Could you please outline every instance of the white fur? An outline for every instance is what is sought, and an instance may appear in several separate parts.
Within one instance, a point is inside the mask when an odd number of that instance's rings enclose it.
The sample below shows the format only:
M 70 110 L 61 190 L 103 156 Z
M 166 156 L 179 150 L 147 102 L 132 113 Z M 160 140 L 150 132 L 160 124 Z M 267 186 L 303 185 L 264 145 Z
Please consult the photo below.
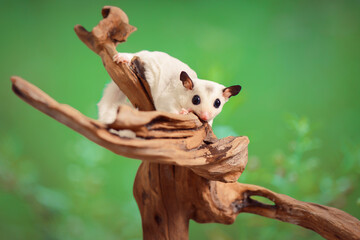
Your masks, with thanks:
M 163 52 L 156 52 L 142 51 L 134 54 L 124 53 L 119 53 L 113 57 L 115 62 L 121 61 L 129 63 L 134 56 L 138 56 L 143 61 L 145 70 L 145 77 L 149 84 L 156 110 L 173 113 L 185 113 L 188 111 L 193 111 L 199 116 L 205 111 L 209 116 L 208 123 L 212 124 L 213 118 L 220 113 L 224 104 L 228 99 L 223 96 L 223 92 L 224 86 L 220 84 L 211 81 L 198 79 L 196 73 L 189 66 L 175 58 Z M 120 104 L 126 104 L 127 98 L 113 81 L 106 86 L 103 96 L 98 104 L 99 112 L 99 120 L 109 124 L 115 120 L 117 109 Z M 180 74 L 183 70 L 186 72 L 192 80 L 194 84 L 194 88 L 190 91 L 184 87 L 180 79 Z M 201 102 L 198 106 L 192 103 L 192 97 L 196 94 L 200 96 Z M 221 102 L 220 108 L 216 108 L 212 105 L 217 97 Z

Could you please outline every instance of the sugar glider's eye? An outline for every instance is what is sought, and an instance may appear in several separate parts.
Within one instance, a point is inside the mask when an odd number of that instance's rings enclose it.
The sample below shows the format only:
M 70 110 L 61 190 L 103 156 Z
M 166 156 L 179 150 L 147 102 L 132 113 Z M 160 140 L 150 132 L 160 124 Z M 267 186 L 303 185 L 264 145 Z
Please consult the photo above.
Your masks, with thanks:
M 199 96 L 198 95 L 194 95 L 192 99 L 192 103 L 195 105 L 196 105 L 200 104 L 201 100 Z
M 213 106 L 216 108 L 219 108 L 221 104 L 221 101 L 218 99 L 217 98 L 214 102 Z

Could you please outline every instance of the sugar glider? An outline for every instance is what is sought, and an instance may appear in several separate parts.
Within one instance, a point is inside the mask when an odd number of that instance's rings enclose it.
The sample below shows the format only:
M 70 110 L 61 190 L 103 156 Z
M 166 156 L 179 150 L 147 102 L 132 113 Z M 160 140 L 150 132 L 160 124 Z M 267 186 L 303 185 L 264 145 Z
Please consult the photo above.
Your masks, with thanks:
M 113 60 L 118 63 L 123 62 L 129 63 L 134 56 L 138 56 L 144 64 L 146 80 L 149 84 L 155 107 L 157 111 L 161 111 L 180 114 L 186 114 L 189 112 L 193 112 L 203 120 L 212 125 L 213 120 L 221 111 L 224 104 L 228 101 L 230 97 L 238 94 L 241 89 L 241 85 L 235 85 L 230 87 L 226 87 L 213 81 L 199 79 L 194 71 L 189 66 L 177 59 L 163 52 L 141 51 L 133 54 L 127 53 L 119 53 L 113 56 Z M 104 93 L 98 105 L 99 113 L 99 120 L 109 124 L 114 121 L 116 117 L 117 109 L 120 104 L 127 104 L 127 97 L 123 94 L 115 83 L 111 81 L 104 90 Z

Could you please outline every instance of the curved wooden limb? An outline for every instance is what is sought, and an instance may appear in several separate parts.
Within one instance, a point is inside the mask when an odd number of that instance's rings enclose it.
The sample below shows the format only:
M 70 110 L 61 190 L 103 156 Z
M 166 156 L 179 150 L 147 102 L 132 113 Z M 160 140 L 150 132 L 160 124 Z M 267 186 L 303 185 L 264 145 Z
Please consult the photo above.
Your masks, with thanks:
M 77 35 L 82 42 L 93 51 L 101 57 L 104 66 L 111 78 L 118 86 L 122 92 L 126 94 L 133 105 L 140 110 L 145 111 L 155 110 L 150 91 L 147 82 L 137 78 L 137 76 L 129 67 L 126 63 L 120 63 L 118 64 L 113 61 L 113 56 L 117 54 L 116 45 L 119 43 L 126 41 L 129 35 L 136 30 L 136 27 L 129 25 L 129 21 L 127 16 L 120 8 L 109 6 L 105 6 L 102 10 L 103 19 L 96 25 L 90 33 L 82 25 L 76 25 L 74 29 Z M 133 59 L 131 66 L 135 69 L 141 71 L 142 69 L 139 65 L 141 60 L 137 59 Z M 140 72 L 137 74 L 141 75 Z
M 299 201 L 283 194 L 276 193 L 265 188 L 254 185 L 237 183 L 232 183 L 212 182 L 211 188 L 207 194 L 212 195 L 212 201 L 217 208 L 222 209 L 222 212 L 234 218 L 240 213 L 245 212 L 259 215 L 298 225 L 312 230 L 316 232 L 327 239 L 360 239 L 360 221 L 349 214 L 338 209 L 317 204 Z M 267 198 L 275 204 L 273 205 L 265 204 L 251 198 L 253 196 L 259 196 Z
M 208 179 L 233 182 L 237 180 L 246 166 L 247 160 L 247 146 L 249 141 L 247 137 L 229 137 L 222 139 L 215 139 L 207 123 L 202 123 L 194 114 L 182 115 L 158 112 L 140 112 L 127 106 L 120 107 L 116 121 L 112 124 L 107 125 L 85 116 L 75 109 L 67 105 L 58 103 L 37 87 L 18 77 L 12 77 L 13 91 L 22 99 L 39 110 L 83 135 L 92 141 L 120 155 L 147 161 L 165 164 L 174 164 L 180 166 L 190 167 L 195 172 Z M 126 138 L 110 133 L 109 128 L 133 130 L 139 138 Z
M 108 51 L 109 54 L 113 55 L 117 53 L 115 48 L 117 44 L 125 42 L 131 33 L 137 30 L 137 28 L 129 24 L 129 20 L 125 12 L 119 8 L 111 6 L 103 6 L 101 13 L 103 18 L 97 26 L 96 25 L 90 33 L 85 28 L 80 25 L 76 25 L 74 29 L 80 40 L 88 46 L 94 52 L 99 55 L 104 51 Z

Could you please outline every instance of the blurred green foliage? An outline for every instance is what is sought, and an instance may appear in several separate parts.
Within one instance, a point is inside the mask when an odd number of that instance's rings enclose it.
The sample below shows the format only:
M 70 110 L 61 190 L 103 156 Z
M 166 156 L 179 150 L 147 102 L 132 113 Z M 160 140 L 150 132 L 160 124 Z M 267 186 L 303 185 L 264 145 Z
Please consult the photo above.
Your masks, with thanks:
M 103 87 L 109 80 L 99 58 L 78 40 L 73 30 L 74 24 L 81 24 L 89 30 L 100 21 L 100 8 L 105 5 L 119 6 L 129 15 L 130 23 L 139 28 L 118 50 L 126 52 L 135 52 L 143 49 L 164 51 L 189 64 L 201 78 L 210 79 L 226 85 L 241 84 L 243 89 L 240 95 L 231 99 L 214 123 L 214 131 L 220 137 L 231 135 L 246 135 L 250 138 L 248 166 L 239 181 L 261 185 L 301 200 L 324 204 L 342 209 L 359 218 L 360 214 L 360 93 L 360 2 L 355 0 L 337 1 L 214 1 L 86 1 L 2 0 L 0 4 L 1 43 L 0 96 L 0 239 L 142 239 L 141 222 L 138 209 L 132 195 L 132 185 L 139 162 L 118 156 L 100 147 L 24 103 L 10 91 L 10 75 L 19 75 L 32 82 L 60 102 L 69 104 L 88 116 L 96 118 L 96 104 L 101 96 Z M 317 234 L 296 226 L 247 214 L 240 214 L 233 225 L 205 224 L 190 223 L 190 239 L 322 239 Z

